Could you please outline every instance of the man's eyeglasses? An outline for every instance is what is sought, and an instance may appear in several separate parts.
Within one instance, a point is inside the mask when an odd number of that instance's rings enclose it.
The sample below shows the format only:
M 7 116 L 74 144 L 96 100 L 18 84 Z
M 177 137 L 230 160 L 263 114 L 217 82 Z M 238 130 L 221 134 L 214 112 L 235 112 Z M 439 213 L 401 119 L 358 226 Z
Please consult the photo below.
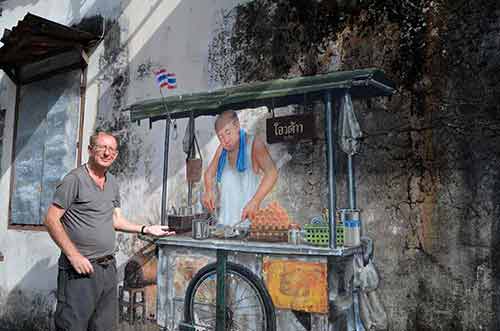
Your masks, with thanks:
M 95 151 L 101 153 L 105 151 L 106 151 L 110 154 L 114 155 L 118 154 L 118 150 L 109 146 L 98 145 L 94 145 L 92 146 Z

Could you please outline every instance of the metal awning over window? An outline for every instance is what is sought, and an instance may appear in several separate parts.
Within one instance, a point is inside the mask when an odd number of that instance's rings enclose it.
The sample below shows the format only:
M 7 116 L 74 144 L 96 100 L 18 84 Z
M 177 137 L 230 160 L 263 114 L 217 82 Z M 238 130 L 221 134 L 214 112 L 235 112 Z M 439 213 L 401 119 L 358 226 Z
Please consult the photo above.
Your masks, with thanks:
M 98 38 L 92 34 L 59 24 L 35 15 L 28 13 L 12 30 L 6 29 L 0 41 L 4 44 L 0 49 L 0 66 L 13 81 L 18 84 L 26 84 L 54 74 L 71 70 L 85 66 L 87 61 L 86 51 L 96 44 Z
M 239 85 L 234 87 L 221 89 L 210 92 L 191 93 L 167 97 L 165 99 L 166 109 L 161 98 L 139 102 L 128 107 L 124 110 L 130 111 L 130 120 L 136 121 L 148 118 L 152 120 L 164 118 L 168 115 L 172 118 L 189 117 L 192 112 L 195 117 L 205 115 L 213 115 L 229 109 L 235 110 L 263 106 L 273 108 L 293 104 L 307 103 L 322 98 L 325 91 L 329 91 L 336 95 L 344 94 L 347 90 L 353 97 L 365 97 L 390 96 L 395 92 L 393 83 L 387 78 L 382 70 L 373 68 L 348 71 L 338 71 L 325 74 L 287 79 L 279 79 L 270 81 Z

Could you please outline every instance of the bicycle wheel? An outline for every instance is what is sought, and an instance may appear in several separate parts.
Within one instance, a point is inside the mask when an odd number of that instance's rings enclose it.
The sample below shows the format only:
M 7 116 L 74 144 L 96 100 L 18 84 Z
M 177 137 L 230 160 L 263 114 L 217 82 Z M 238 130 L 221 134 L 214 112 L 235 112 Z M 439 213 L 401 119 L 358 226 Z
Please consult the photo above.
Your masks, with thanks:
M 235 331 L 276 331 L 276 326 L 274 308 L 270 297 L 263 283 L 250 271 L 236 264 L 228 262 L 226 272 L 226 330 Z M 216 285 L 217 279 L 216 264 L 212 263 L 202 268 L 191 281 L 186 292 L 184 307 L 184 318 L 187 323 L 203 327 L 208 330 L 215 330 L 216 316 Z

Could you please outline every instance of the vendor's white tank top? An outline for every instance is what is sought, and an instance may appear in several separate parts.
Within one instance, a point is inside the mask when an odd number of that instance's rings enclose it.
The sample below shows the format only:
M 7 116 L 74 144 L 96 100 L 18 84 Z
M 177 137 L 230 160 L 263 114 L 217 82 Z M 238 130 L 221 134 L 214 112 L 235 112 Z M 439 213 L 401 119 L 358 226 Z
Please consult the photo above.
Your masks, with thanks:
M 245 154 L 247 168 L 244 172 L 240 172 L 230 164 L 229 160 L 227 160 L 222 173 L 221 180 L 218 187 L 220 194 L 220 200 L 219 223 L 232 226 L 241 220 L 241 213 L 246 204 L 255 194 L 257 190 L 259 182 L 259 176 L 254 172 L 253 167 L 251 154 L 254 137 L 247 134 Z

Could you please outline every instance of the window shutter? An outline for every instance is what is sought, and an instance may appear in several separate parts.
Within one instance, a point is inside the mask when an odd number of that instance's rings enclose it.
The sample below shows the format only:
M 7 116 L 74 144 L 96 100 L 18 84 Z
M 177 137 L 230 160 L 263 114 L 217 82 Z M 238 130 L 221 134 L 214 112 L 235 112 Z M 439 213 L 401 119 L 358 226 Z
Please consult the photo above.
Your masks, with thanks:
M 34 225 L 42 224 L 48 207 L 52 201 L 56 185 L 61 178 L 75 166 L 76 158 L 76 145 L 79 121 L 79 107 L 80 97 L 79 93 L 80 71 L 77 70 L 55 76 L 45 80 L 32 83 L 21 87 L 20 103 L 18 109 L 14 167 L 15 175 L 12 197 L 11 210 L 11 224 Z

